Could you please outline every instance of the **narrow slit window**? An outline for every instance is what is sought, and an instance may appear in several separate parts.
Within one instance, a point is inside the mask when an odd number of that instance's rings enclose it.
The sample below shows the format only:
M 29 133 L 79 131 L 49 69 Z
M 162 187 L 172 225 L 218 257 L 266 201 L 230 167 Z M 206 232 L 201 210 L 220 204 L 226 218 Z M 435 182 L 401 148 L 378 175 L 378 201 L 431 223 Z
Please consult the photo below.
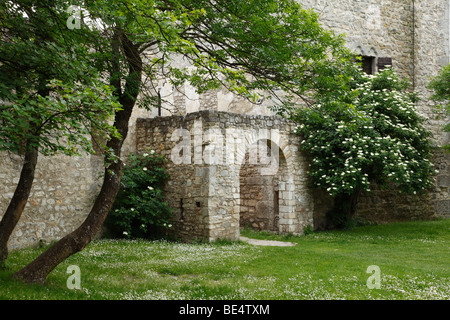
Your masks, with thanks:
M 180 208 L 180 220 L 183 220 L 184 218 L 184 209 L 183 204 L 183 200 L 181 197 L 180 202 L 180 206 L 179 204 Z

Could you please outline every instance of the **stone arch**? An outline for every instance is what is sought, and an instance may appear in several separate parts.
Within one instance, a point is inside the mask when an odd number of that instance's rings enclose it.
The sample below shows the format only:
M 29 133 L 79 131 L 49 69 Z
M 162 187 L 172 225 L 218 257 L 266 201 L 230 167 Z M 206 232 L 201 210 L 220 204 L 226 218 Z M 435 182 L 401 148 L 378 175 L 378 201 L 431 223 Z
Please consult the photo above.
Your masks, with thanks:
M 353 48 L 352 49 L 358 54 L 363 56 L 367 56 L 378 57 L 379 55 L 378 49 L 373 46 L 369 47 L 369 46 L 362 45 L 360 44 Z
M 246 205 L 241 200 L 241 187 L 240 178 L 246 157 L 253 155 L 251 147 L 260 142 L 268 146 L 274 145 L 273 149 L 278 151 L 281 166 L 280 175 L 273 186 L 272 195 L 278 192 L 276 232 L 302 234 L 304 226 L 313 225 L 314 199 L 307 185 L 307 167 L 308 159 L 300 152 L 300 141 L 293 131 L 293 124 L 275 117 L 250 116 L 204 111 L 183 117 L 176 116 L 139 121 L 140 134 L 138 150 L 142 152 L 148 148 L 161 151 L 169 160 L 167 166 L 171 178 L 164 190 L 169 204 L 174 209 L 173 232 L 184 241 L 190 241 L 194 239 L 239 239 L 241 207 Z M 174 133 L 181 128 L 187 131 L 184 137 L 190 147 L 190 161 L 179 163 L 172 161 L 172 150 L 182 142 L 172 138 Z M 217 161 L 210 161 L 210 155 L 215 155 Z M 197 156 L 196 150 L 201 150 L 201 158 Z M 264 165 L 262 169 L 270 169 L 271 165 Z M 195 135 L 202 132 L 201 139 Z
M 281 135 L 275 130 L 262 130 L 258 134 L 252 133 L 246 135 L 246 151 L 239 164 L 238 172 L 239 184 L 240 210 L 239 223 L 241 227 L 249 227 L 258 230 L 265 230 L 277 232 L 298 232 L 299 213 L 296 207 L 295 192 L 297 180 L 293 162 L 293 153 L 289 146 L 287 137 Z M 271 161 L 261 159 L 261 155 L 266 147 L 267 155 L 276 159 L 276 165 Z

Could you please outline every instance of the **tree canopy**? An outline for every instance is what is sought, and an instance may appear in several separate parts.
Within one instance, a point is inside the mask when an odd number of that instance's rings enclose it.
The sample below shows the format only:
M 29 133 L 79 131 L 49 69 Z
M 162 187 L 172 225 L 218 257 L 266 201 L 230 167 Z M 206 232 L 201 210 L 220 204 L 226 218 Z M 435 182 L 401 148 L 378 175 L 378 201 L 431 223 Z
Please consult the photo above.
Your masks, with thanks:
M 101 70 L 96 69 L 93 64 L 94 55 L 87 42 L 95 35 L 91 32 L 70 31 L 65 26 L 68 15 L 65 7 L 66 1 L 53 1 L 5 1 L 0 4 L 1 19 L 0 26 L 0 35 L 2 42 L 0 49 L 0 101 L 4 101 L 0 106 L 0 149 L 21 154 L 27 149 L 35 148 L 45 155 L 53 155 L 60 152 L 69 155 L 78 155 L 81 149 L 88 152 L 92 152 L 91 134 L 95 131 L 97 135 L 106 137 L 111 134 L 116 134 L 114 129 L 109 123 L 118 107 L 109 87 L 100 81 Z

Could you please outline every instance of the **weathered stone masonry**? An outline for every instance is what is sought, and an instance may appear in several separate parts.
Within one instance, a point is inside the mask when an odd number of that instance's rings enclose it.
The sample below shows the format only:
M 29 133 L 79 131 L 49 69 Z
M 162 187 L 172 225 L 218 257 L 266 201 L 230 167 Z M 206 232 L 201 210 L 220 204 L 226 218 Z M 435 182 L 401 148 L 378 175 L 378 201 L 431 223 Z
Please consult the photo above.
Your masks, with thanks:
M 299 138 L 292 134 L 292 124 L 283 119 L 267 116 L 250 116 L 214 111 L 202 111 L 181 116 L 138 120 L 137 129 L 137 149 L 140 153 L 151 148 L 166 156 L 169 173 L 171 178 L 165 191 L 168 202 L 175 210 L 174 223 L 178 236 L 184 240 L 192 240 L 197 238 L 210 239 L 239 239 L 240 218 L 244 218 L 253 209 L 258 208 L 271 215 L 273 210 L 262 210 L 268 201 L 263 197 L 258 199 L 258 194 L 250 194 L 245 198 L 240 197 L 249 184 L 262 186 L 269 179 L 277 185 L 269 187 L 271 196 L 277 193 L 278 215 L 276 222 L 272 221 L 273 231 L 301 233 L 304 227 L 313 224 L 313 210 L 311 192 L 307 187 L 306 162 L 299 150 Z M 258 150 L 258 141 L 278 150 L 280 163 L 261 162 L 261 156 L 256 163 L 256 175 L 252 176 L 253 182 L 243 183 L 240 178 L 243 170 Z M 187 153 L 180 157 L 185 163 L 174 160 L 174 149 L 178 157 L 177 143 L 188 141 Z M 256 216 L 249 219 L 249 223 L 263 223 L 267 217 L 258 220 Z M 182 140 L 177 132 L 182 129 L 189 133 Z M 270 172 L 271 165 L 276 169 Z M 263 228 L 268 226 L 258 225 Z
M 76 229 L 84 220 L 94 202 L 102 182 L 101 176 L 102 172 L 102 158 L 97 156 L 72 157 L 60 156 L 45 158 L 41 155 L 36 169 L 36 175 L 28 202 L 24 212 L 16 227 L 9 244 L 10 248 L 13 249 L 37 243 L 42 240 L 48 242 L 61 237 Z M 3 214 L 12 197 L 19 178 L 22 162 L 22 158 L 6 153 L 0 153 L 0 215 Z
M 200 145 L 191 141 L 192 165 L 168 163 L 172 178 L 166 192 L 175 211 L 176 226 L 181 238 L 237 238 L 240 226 L 248 225 L 255 228 L 274 228 L 284 232 L 302 232 L 303 227 L 310 224 L 317 228 L 323 223 L 324 212 L 332 205 L 332 200 L 321 192 L 308 190 L 306 186 L 306 159 L 298 150 L 295 138 L 288 131 L 288 124 L 277 118 L 264 106 L 255 106 L 224 90 L 212 91 L 199 96 L 191 86 L 176 88 L 164 81 L 158 86 L 164 98 L 162 114 L 165 118 L 158 118 L 158 111 L 135 110 L 131 119 L 129 135 L 123 147 L 124 158 L 129 153 L 149 147 L 162 152 L 170 159 L 172 147 L 177 146 L 179 142 L 170 140 L 175 128 L 186 128 L 193 140 L 199 123 L 204 136 Z M 349 47 L 357 54 L 364 56 L 372 71 L 376 73 L 383 58 L 387 58 L 400 75 L 410 79 L 423 100 L 418 105 L 418 111 L 429 119 L 428 124 L 438 145 L 449 142 L 449 135 L 439 130 L 442 122 L 435 118 L 426 87 L 431 77 L 435 76 L 442 66 L 450 62 L 450 0 L 302 0 L 303 6 L 317 10 L 324 26 L 344 35 Z M 80 224 L 89 212 L 102 182 L 101 158 L 94 156 L 69 158 L 62 156 L 47 158 L 41 156 L 30 200 L 10 242 L 10 247 L 15 248 L 33 244 L 42 239 L 48 241 L 62 237 Z M 450 216 L 450 156 L 438 151 L 434 159 L 438 173 L 435 187 L 428 195 L 421 197 L 399 197 L 396 193 L 377 191 L 363 196 L 358 207 L 358 215 L 366 219 L 377 221 L 418 219 L 439 216 Z M 218 130 L 226 140 L 227 129 L 234 139 L 249 143 L 273 141 L 280 149 L 279 171 L 273 176 L 254 175 L 263 168 L 248 163 L 255 154 L 249 148 L 234 152 L 243 160 L 230 165 L 226 162 L 212 165 L 205 162 L 195 163 L 195 148 L 209 151 L 221 141 L 213 141 L 213 135 L 204 132 L 208 129 Z M 16 185 L 22 160 L 4 153 L 0 157 L 0 215 L 4 212 Z M 279 139 L 265 134 L 263 129 L 279 130 Z

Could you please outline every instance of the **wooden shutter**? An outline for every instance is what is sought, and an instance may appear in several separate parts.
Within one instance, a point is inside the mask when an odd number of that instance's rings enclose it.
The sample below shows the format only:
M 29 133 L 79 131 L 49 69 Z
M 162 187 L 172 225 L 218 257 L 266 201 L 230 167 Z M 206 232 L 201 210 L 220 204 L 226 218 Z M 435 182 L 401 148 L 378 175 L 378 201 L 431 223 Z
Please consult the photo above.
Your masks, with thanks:
M 386 57 L 381 57 L 377 59 L 379 60 L 378 61 L 377 66 L 379 71 L 381 71 L 387 67 L 393 67 L 392 58 Z

